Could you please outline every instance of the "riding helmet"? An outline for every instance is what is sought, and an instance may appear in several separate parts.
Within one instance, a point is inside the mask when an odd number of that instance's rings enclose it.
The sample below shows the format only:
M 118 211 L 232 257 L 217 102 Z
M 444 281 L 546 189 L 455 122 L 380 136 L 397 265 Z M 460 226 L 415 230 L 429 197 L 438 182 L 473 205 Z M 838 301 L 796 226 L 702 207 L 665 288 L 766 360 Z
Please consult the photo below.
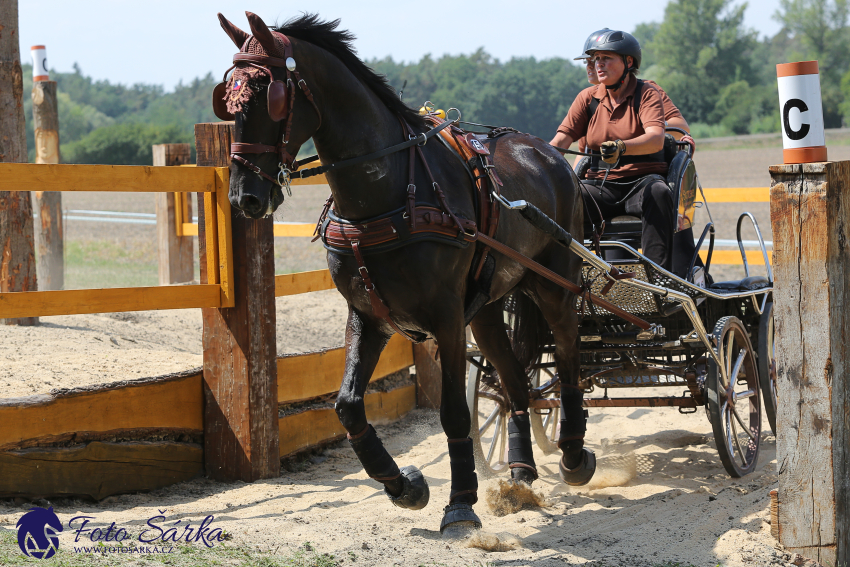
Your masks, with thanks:
M 606 32 L 613 31 L 608 28 L 604 28 L 596 31 L 589 35 L 584 44 L 583 52 L 581 56 L 574 58 L 575 61 L 587 59 L 591 56 L 588 53 L 588 49 L 593 45 L 597 37 L 599 37 Z
M 610 51 L 625 56 L 631 56 L 634 60 L 634 64 L 631 69 L 639 69 L 642 57 L 640 44 L 636 38 L 627 32 L 606 29 L 596 33 L 589 38 L 585 45 L 585 52 L 589 55 L 596 51 Z

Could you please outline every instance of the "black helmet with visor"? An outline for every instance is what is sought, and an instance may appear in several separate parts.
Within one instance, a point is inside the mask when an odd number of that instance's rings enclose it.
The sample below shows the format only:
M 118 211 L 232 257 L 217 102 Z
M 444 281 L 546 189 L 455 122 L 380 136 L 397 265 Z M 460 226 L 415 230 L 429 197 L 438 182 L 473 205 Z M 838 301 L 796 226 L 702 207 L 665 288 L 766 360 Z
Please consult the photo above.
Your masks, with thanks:
M 594 45 L 598 38 L 602 36 L 607 32 L 612 31 L 608 28 L 604 28 L 594 32 L 588 36 L 584 44 L 583 52 L 580 56 L 573 59 L 574 61 L 585 60 L 590 58 L 588 51 L 592 45 Z
M 585 51 L 591 58 L 596 51 L 606 51 L 616 53 L 622 56 L 626 67 L 620 80 L 615 85 L 605 86 L 609 89 L 616 90 L 625 82 L 629 72 L 639 69 L 642 57 L 641 47 L 637 39 L 629 33 L 616 30 L 603 30 L 603 32 L 591 36 L 585 46 Z M 626 57 L 633 57 L 633 65 L 629 67 Z

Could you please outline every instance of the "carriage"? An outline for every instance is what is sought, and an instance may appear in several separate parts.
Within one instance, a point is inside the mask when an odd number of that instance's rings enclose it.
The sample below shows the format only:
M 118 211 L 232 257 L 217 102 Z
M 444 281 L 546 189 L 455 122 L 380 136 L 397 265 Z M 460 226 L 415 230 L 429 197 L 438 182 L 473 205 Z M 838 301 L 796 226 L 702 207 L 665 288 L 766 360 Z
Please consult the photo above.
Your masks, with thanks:
M 665 270 L 640 253 L 641 220 L 626 216 L 607 219 L 603 238 L 593 240 L 593 226 L 586 226 L 584 251 L 573 249 L 583 256 L 582 278 L 596 294 L 649 323 L 649 329 L 641 329 L 593 303 L 576 298 L 575 309 L 580 312 L 579 345 L 581 359 L 580 386 L 585 393 L 585 408 L 628 407 L 677 407 L 681 413 L 695 413 L 703 406 L 712 428 L 721 462 L 731 477 L 742 477 L 756 468 L 763 425 L 762 406 L 774 433 L 776 404 L 772 274 L 764 241 L 754 216 L 746 211 L 738 218 L 737 235 L 746 277 L 737 281 L 714 282 L 709 278 L 701 282 L 695 254 L 685 280 Z M 470 409 L 477 470 L 489 476 L 505 470 L 510 406 L 495 368 L 481 353 L 474 342 L 468 342 L 467 402 Z M 527 370 L 531 427 L 536 444 L 545 455 L 556 451 L 559 437 L 560 385 L 553 358 L 554 346 L 548 343 Z M 692 226 L 694 208 L 707 205 L 692 158 L 694 149 L 667 136 L 669 171 L 667 182 L 678 198 L 678 228 Z M 751 221 L 763 254 L 767 276 L 751 275 L 741 235 L 745 221 Z M 708 238 L 703 274 L 709 272 L 714 245 L 715 226 L 709 221 L 698 240 L 697 252 Z M 513 325 L 515 301 L 508 297 L 505 303 L 505 321 L 510 334 Z M 603 277 L 612 266 L 635 277 L 612 282 Z M 624 389 L 637 389 L 637 395 L 623 396 Z M 582 175 L 583 163 L 575 169 Z M 697 190 L 703 202 L 697 202 Z

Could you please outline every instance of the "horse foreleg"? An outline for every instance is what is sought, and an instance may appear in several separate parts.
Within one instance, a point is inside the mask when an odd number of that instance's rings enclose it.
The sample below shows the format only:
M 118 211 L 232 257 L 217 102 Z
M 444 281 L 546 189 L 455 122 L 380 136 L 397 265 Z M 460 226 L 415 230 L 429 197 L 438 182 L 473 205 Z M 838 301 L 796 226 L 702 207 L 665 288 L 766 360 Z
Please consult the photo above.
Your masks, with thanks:
M 458 317 L 448 321 L 435 335 L 440 351 L 442 371 L 442 390 L 440 414 L 442 426 L 448 438 L 448 449 L 451 471 L 451 488 L 449 504 L 445 509 L 440 528 L 441 533 L 448 528 L 481 527 L 481 522 L 471 506 L 477 502 L 478 483 L 473 452 L 473 442 L 469 436 L 471 420 L 465 394 L 466 368 L 466 348 L 465 331 L 460 308 L 458 308 Z
M 410 509 L 421 509 L 427 504 L 429 497 L 428 487 L 423 476 L 415 466 L 399 468 L 378 437 L 374 428 L 367 420 L 364 401 L 364 394 L 382 351 L 389 339 L 379 328 L 350 306 L 346 331 L 346 356 L 344 376 L 335 407 L 338 417 L 348 433 L 347 437 L 355 453 L 369 476 L 384 485 L 386 494 L 395 505 Z
M 508 424 L 508 459 L 512 479 L 530 484 L 538 478 L 533 452 L 530 421 L 528 412 L 529 400 L 529 392 L 525 372 L 514 353 L 505 328 L 503 302 L 499 301 L 487 305 L 476 315 L 471 324 L 476 341 L 483 355 L 495 366 L 510 402 L 511 414 Z

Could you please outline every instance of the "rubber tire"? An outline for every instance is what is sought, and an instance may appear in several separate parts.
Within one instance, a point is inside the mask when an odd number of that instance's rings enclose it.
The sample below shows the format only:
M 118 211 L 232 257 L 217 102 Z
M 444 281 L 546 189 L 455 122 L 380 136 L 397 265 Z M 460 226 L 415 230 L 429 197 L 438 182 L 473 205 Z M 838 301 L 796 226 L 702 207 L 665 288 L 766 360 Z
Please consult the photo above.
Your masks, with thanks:
M 738 339 L 743 338 L 746 348 L 749 352 L 751 369 L 754 378 L 748 386 L 754 390 L 754 396 L 759 397 L 756 401 L 758 433 L 755 437 L 755 449 L 751 456 L 749 465 L 745 467 L 741 466 L 735 457 L 734 446 L 731 455 L 726 444 L 726 435 L 724 431 L 724 420 L 721 414 L 721 401 L 725 396 L 725 390 L 721 384 L 721 375 L 717 366 L 713 359 L 709 358 L 708 371 L 706 383 L 707 404 L 715 440 L 719 456 L 724 467 L 731 477 L 736 478 L 742 477 L 754 471 L 757 466 L 760 443 L 762 405 L 760 400 L 760 389 L 757 372 L 757 365 L 753 351 L 746 328 L 738 318 L 733 316 L 722 317 L 716 324 L 713 333 L 715 341 L 715 351 L 719 352 L 722 363 L 726 364 L 725 355 L 720 348 L 724 346 L 724 339 L 727 333 L 737 330 Z
M 776 400 L 774 393 L 775 384 L 771 384 L 770 368 L 772 358 L 775 365 L 775 356 L 774 341 L 774 325 L 773 302 L 768 302 L 760 319 L 759 325 L 758 348 L 758 361 L 759 379 L 766 417 L 775 437 L 777 433 L 776 420 Z

